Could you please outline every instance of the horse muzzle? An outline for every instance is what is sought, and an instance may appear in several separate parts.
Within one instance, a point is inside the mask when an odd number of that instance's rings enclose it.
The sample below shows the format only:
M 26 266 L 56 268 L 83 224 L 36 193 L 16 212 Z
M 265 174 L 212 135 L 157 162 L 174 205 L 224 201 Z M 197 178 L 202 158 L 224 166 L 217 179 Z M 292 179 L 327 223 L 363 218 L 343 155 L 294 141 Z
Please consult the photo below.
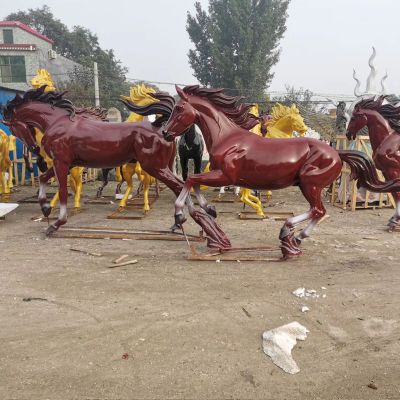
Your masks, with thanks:
M 171 133 L 167 131 L 162 131 L 163 136 L 166 141 L 170 142 L 174 141 L 174 135 Z

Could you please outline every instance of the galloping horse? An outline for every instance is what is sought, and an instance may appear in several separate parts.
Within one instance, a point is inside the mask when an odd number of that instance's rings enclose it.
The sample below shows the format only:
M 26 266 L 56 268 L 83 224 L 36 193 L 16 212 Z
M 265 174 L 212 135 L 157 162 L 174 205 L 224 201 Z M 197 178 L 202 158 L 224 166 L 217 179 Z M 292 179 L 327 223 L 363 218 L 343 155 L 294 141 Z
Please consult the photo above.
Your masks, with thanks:
M 280 232 L 281 248 L 284 258 L 302 254 L 299 245 L 304 238 L 308 237 L 317 223 L 326 213 L 321 197 L 322 190 L 333 182 L 339 176 L 342 166 L 341 159 L 349 163 L 353 176 L 358 176 L 360 184 L 368 188 L 373 186 L 379 191 L 400 190 L 400 180 L 383 183 L 378 180 L 372 163 L 363 153 L 355 151 L 344 151 L 338 152 L 324 143 L 311 138 L 277 139 L 266 140 L 243 129 L 243 124 L 251 118 L 248 112 L 248 106 L 238 105 L 240 98 L 225 95 L 222 89 L 202 88 L 196 85 L 182 88 L 175 87 L 181 99 L 176 104 L 172 114 L 164 128 L 163 135 L 168 140 L 172 140 L 183 133 L 187 127 L 195 123 L 201 128 L 210 157 L 211 172 L 189 176 L 175 204 L 175 219 L 177 226 L 185 223 L 184 206 L 193 185 L 200 205 L 206 209 L 208 204 L 198 188 L 200 184 L 217 187 L 230 185 L 267 190 L 281 189 L 291 186 L 299 186 L 310 207 L 310 211 L 295 217 L 287 219 Z M 300 223 L 311 220 L 298 236 L 294 237 L 294 227 Z
M 377 168 L 381 170 L 386 180 L 400 179 L 400 106 L 396 106 L 392 104 L 383 104 L 386 96 L 381 96 L 362 100 L 355 104 L 351 118 L 347 127 L 347 131 L 346 135 L 349 140 L 354 140 L 358 131 L 367 125 L 373 153 L 373 159 Z M 400 224 L 400 191 L 391 191 L 396 203 L 396 209 L 395 213 L 388 222 L 389 230 L 392 231 Z
M 45 86 L 35 90 L 28 90 L 21 98 L 19 94 L 5 106 L 3 114 L 5 122 L 11 129 L 14 135 L 20 138 L 31 150 L 38 152 L 38 148 L 34 135 L 34 127 L 39 128 L 44 134 L 42 142 L 45 151 L 52 156 L 53 167 L 40 176 L 39 202 L 44 215 L 48 216 L 51 210 L 46 197 L 46 182 L 55 175 L 59 183 L 60 211 L 57 221 L 48 227 L 46 234 L 50 234 L 67 222 L 67 175 L 71 166 L 78 166 L 98 168 L 114 168 L 133 159 L 138 160 L 147 172 L 164 183 L 178 196 L 183 186 L 183 182 L 176 178 L 169 167 L 173 160 L 175 145 L 165 141 L 160 131 L 161 124 L 171 113 L 174 103 L 173 97 L 160 93 L 153 95 L 160 101 L 145 107 L 140 108 L 123 101 L 133 111 L 144 115 L 161 114 L 155 122 L 128 123 L 106 123 L 79 115 L 71 102 L 63 97 L 63 93 L 50 92 L 45 93 Z M 209 247 L 230 248 L 230 242 L 212 218 L 194 209 L 190 198 L 188 204 L 190 216 L 203 228 Z

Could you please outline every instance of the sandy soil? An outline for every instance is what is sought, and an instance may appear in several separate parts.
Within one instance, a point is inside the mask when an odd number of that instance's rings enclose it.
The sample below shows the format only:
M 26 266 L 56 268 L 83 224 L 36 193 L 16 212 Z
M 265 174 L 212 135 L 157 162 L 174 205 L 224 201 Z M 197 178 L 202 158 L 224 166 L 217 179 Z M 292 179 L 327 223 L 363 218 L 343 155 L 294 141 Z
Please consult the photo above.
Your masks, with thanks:
M 33 222 L 30 217 L 40 214 L 37 204 L 22 204 L 15 213 L 0 222 L 1 279 L 0 284 L 0 399 L 7 399 L 321 399 L 400 399 L 400 271 L 399 258 L 400 232 L 392 234 L 385 232 L 385 225 L 393 210 L 371 210 L 352 213 L 328 206 L 329 218 L 315 230 L 313 237 L 304 243 L 304 256 L 289 262 L 190 262 L 185 259 L 188 253 L 186 242 L 67 239 L 45 239 L 46 222 Z M 297 375 L 288 375 L 274 365 L 262 350 L 261 332 L 296 320 L 311 330 L 307 340 L 296 345 L 293 355 L 301 370 Z M 105 220 L 116 205 L 85 205 L 83 213 L 70 218 L 68 225 L 87 226 L 134 227 L 164 229 L 172 224 L 173 195 L 165 190 L 150 215 L 142 221 Z M 278 245 L 278 234 L 282 221 L 239 221 L 234 213 L 219 216 L 219 221 L 235 245 Z M 296 188 L 274 193 L 274 202 L 286 201 L 275 208 L 300 213 L 308 207 Z M 314 289 L 327 297 L 307 300 L 296 298 L 291 292 L 301 286 Z M 138 264 L 112 269 L 107 268 L 114 259 L 125 253 L 138 260 Z M 240 205 L 218 204 L 216 209 L 238 211 Z M 19 199 L 33 192 L 32 188 L 22 188 L 13 198 Z M 103 254 L 99 257 L 71 251 L 71 247 Z M 197 234 L 196 225 L 188 221 L 187 232 Z M 85 194 L 94 194 L 94 186 L 85 185 Z M 307 314 L 299 311 L 304 303 L 311 309 Z M 22 301 L 26 298 L 39 298 L 44 300 Z

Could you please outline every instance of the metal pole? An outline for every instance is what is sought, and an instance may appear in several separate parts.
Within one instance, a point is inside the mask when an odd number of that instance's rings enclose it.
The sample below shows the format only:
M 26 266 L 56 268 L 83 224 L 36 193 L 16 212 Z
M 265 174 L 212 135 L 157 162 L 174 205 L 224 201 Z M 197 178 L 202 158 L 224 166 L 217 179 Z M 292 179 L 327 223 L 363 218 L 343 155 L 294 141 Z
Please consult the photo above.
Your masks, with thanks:
M 94 62 L 94 80 L 95 98 L 95 106 L 98 107 L 100 106 L 99 87 L 98 74 L 98 67 L 97 62 Z

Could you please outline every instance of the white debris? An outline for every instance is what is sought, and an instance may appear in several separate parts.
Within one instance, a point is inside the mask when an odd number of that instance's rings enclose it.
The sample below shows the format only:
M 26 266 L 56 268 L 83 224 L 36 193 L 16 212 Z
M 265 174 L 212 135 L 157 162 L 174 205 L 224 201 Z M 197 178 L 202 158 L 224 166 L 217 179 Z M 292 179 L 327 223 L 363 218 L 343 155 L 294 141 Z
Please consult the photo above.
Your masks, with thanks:
M 115 196 L 115 200 L 122 200 L 124 198 L 125 194 L 121 193 L 116 193 Z M 132 195 L 131 193 L 128 197 L 129 200 L 132 199 Z
M 263 333 L 263 350 L 272 360 L 275 364 L 289 374 L 297 374 L 300 370 L 293 358 L 292 359 L 291 351 L 296 344 L 296 340 L 305 340 L 309 331 L 306 327 L 295 321 L 290 323 Z
M 300 298 L 307 297 L 315 298 L 319 298 L 320 296 L 321 295 L 317 294 L 316 290 L 312 289 L 307 289 L 303 287 L 301 288 L 299 288 L 292 292 L 295 296 Z
M 322 290 L 326 290 L 327 288 L 323 286 L 321 288 Z
M 302 312 L 304 313 L 309 311 L 310 310 L 309 307 L 305 306 L 302 306 L 301 311 Z
M 303 287 L 304 288 L 299 288 L 292 292 L 296 297 L 301 297 L 299 298 L 305 297 L 305 290 L 307 290 Z

